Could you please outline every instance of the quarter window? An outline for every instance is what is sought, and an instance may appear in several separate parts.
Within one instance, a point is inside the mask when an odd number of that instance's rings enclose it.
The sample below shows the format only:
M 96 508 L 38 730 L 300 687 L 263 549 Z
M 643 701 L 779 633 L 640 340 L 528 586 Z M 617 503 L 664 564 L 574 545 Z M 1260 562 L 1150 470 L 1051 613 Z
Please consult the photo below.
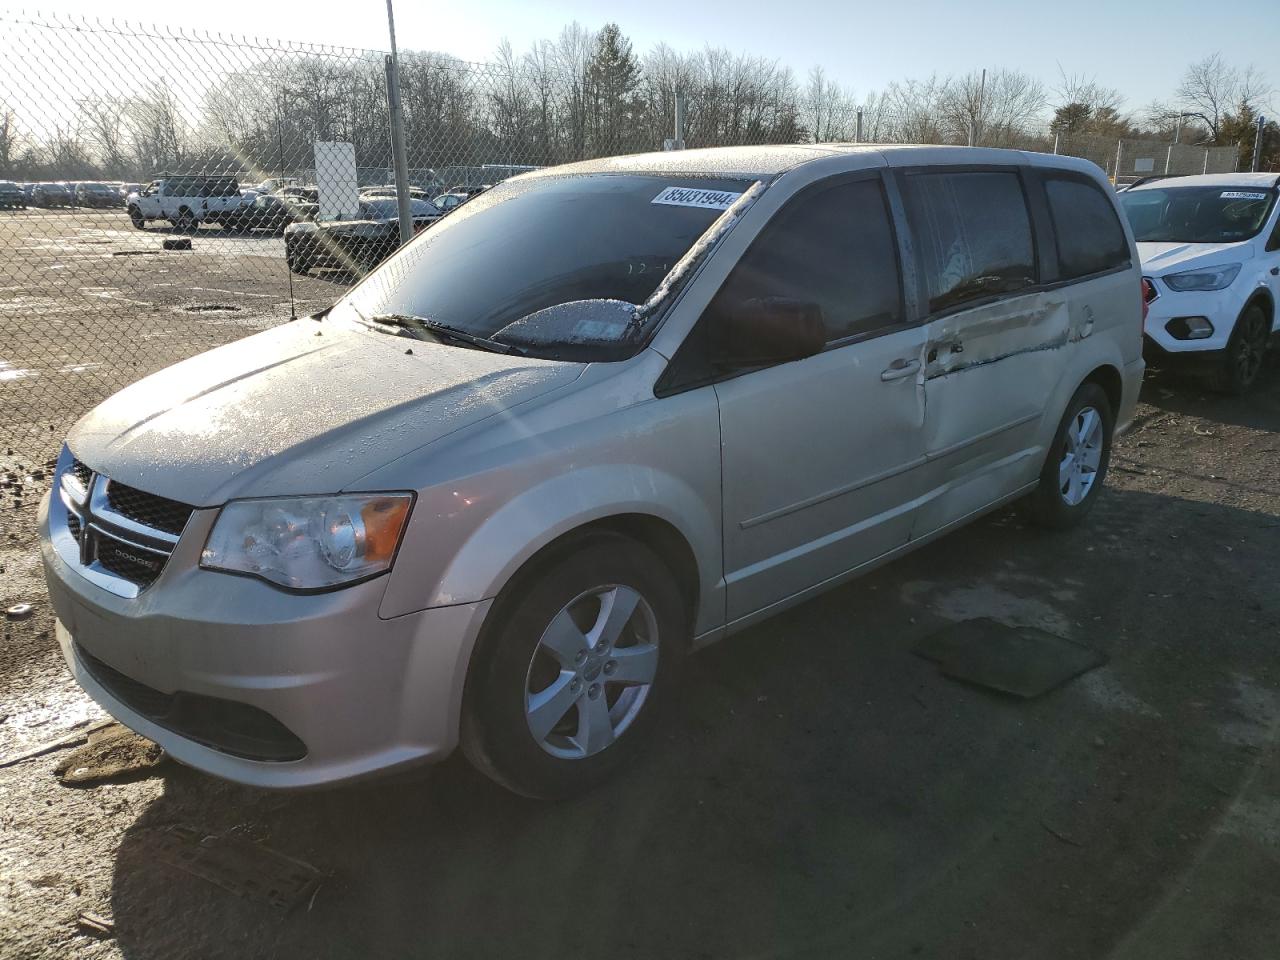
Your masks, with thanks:
M 817 303 L 822 309 L 829 343 L 868 333 L 902 321 L 902 305 L 896 248 L 883 189 L 878 179 L 850 182 L 807 193 L 790 202 L 767 226 L 736 266 L 710 308 L 710 315 L 733 310 L 737 304 L 758 298 L 780 297 Z
M 1129 246 L 1113 205 L 1096 184 L 1082 179 L 1048 176 L 1044 182 L 1057 242 L 1059 276 L 1065 280 L 1078 278 L 1130 265 Z
M 907 218 L 923 269 L 930 312 L 945 310 L 961 304 L 1021 289 L 1038 282 L 1030 219 L 1018 175 L 1013 172 L 962 171 L 912 174 L 906 178 L 904 196 Z

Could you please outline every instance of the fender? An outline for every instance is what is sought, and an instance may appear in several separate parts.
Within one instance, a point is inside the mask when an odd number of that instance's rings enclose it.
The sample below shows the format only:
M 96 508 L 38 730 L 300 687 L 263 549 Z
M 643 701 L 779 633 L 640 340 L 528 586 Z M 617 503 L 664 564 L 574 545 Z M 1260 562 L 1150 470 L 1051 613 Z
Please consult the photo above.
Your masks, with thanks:
M 669 472 L 642 465 L 612 463 L 561 472 L 516 494 L 477 526 L 456 548 L 445 550 L 449 558 L 429 591 L 398 590 L 394 581 L 389 586 L 379 615 L 387 619 L 417 609 L 461 604 L 493 598 L 538 551 L 560 537 L 594 522 L 626 515 L 644 515 L 666 522 L 684 538 L 694 556 L 699 576 L 699 603 L 695 618 L 696 634 L 723 625 L 725 611 L 721 556 L 721 537 L 717 483 L 715 503 L 708 504 L 689 482 Z
M 1113 367 L 1124 388 L 1126 365 L 1122 353 L 1114 337 L 1094 335 L 1070 342 L 1066 351 L 1068 359 L 1046 405 L 1036 433 L 1039 446 L 1047 453 L 1071 398 L 1091 373 L 1101 367 Z M 1116 409 L 1112 414 L 1118 417 L 1122 409 Z

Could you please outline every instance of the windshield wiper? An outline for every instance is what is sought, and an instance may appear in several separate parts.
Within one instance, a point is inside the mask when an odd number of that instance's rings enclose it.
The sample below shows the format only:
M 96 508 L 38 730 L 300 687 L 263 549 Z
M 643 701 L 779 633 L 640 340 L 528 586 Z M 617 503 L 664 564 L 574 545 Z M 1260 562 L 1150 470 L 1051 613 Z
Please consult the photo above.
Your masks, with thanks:
M 429 318 L 403 313 L 385 313 L 374 315 L 368 318 L 367 323 L 394 327 L 410 335 L 426 332 L 438 339 L 449 340 L 494 353 L 527 355 L 523 349 L 459 330 Z

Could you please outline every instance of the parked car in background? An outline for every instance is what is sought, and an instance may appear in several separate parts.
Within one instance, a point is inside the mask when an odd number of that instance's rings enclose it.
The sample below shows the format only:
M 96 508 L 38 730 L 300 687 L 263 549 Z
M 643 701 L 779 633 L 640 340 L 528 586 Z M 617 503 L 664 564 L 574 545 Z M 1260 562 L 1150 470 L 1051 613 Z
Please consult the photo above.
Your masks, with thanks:
M 299 177 L 275 177 L 265 179 L 253 187 L 259 194 L 272 194 L 286 187 L 298 185 L 299 181 Z
M 27 193 L 14 181 L 0 180 L 0 208 L 7 209 L 25 209 L 27 205 Z
M 122 200 L 127 202 L 127 199 L 130 194 L 141 191 L 144 185 L 137 183 L 121 183 L 118 187 L 118 192 Z
M 470 199 L 471 195 L 464 193 L 446 193 L 437 196 L 432 199 L 432 203 L 439 208 L 442 212 L 446 213 Z
M 241 224 L 247 204 L 235 177 L 216 175 L 185 175 L 156 179 L 141 191 L 130 195 L 127 201 L 127 212 L 134 226 L 143 230 L 149 220 L 168 220 L 176 230 L 194 233 L 202 223 L 211 223 L 233 228 Z
M 393 253 L 400 245 L 398 202 L 394 197 L 375 197 L 360 200 L 357 219 L 311 223 L 296 222 L 285 228 L 286 256 L 289 269 L 296 273 L 305 273 L 315 266 L 334 266 L 357 272 L 370 270 Z M 441 213 L 430 201 L 415 199 L 410 201 L 415 232 L 420 232 L 441 217 Z
M 68 184 L 60 182 L 41 182 L 33 185 L 31 201 L 32 205 L 45 208 L 70 207 L 74 205 L 74 194 Z
M 672 700 L 684 655 L 827 590 L 1021 497 L 1042 524 L 1064 529 L 1084 522 L 1103 489 L 1113 434 L 1131 420 L 1143 372 L 1141 279 L 1135 247 L 1102 171 L 1082 159 L 990 149 L 805 145 L 698 150 L 601 159 L 525 175 L 465 205 L 406 246 L 326 311 L 200 355 L 134 384 L 88 413 L 70 432 L 38 521 L 60 649 L 77 681 L 107 710 L 185 764 L 256 787 L 311 787 L 442 759 L 459 745 L 478 768 L 518 793 L 551 798 L 589 789 L 634 755 Z M 345 225 L 290 226 L 294 239 Z M 1082 558 L 1088 536 L 1060 541 Z
M 395 184 L 365 187 L 360 189 L 359 194 L 362 199 L 370 199 L 390 197 L 394 199 L 397 195 L 397 189 Z M 418 187 L 410 187 L 409 192 L 411 199 L 428 200 L 428 192 Z
M 259 195 L 245 213 L 245 228 L 255 230 L 268 230 L 281 234 L 290 223 L 315 221 L 318 208 L 318 192 L 313 188 L 289 187 L 276 194 Z
M 110 208 L 124 206 L 124 202 L 120 196 L 118 190 L 105 183 L 82 181 L 74 184 L 73 188 L 75 201 L 78 206 L 97 208 Z
M 1280 328 L 1277 303 L 1280 298 L 1280 205 L 1276 204 L 1280 177 L 1273 173 L 1239 173 L 1180 177 L 1137 184 L 1118 195 L 1138 242 L 1146 284 L 1148 312 L 1145 324 L 1145 348 L 1150 364 L 1162 366 L 1182 366 L 1205 373 L 1217 390 L 1242 395 L 1254 384 L 1273 336 Z

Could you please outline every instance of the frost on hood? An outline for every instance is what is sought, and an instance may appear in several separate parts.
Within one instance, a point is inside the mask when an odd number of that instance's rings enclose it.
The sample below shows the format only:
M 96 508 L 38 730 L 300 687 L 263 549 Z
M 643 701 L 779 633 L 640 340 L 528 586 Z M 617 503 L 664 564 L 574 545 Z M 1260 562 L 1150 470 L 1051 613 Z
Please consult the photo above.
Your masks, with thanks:
M 644 304 L 636 307 L 633 319 L 637 329 L 664 304 L 674 290 L 742 216 L 745 212 L 765 190 L 766 184 L 762 181 L 757 181 L 749 188 L 727 209 L 711 225 L 675 265 Z

